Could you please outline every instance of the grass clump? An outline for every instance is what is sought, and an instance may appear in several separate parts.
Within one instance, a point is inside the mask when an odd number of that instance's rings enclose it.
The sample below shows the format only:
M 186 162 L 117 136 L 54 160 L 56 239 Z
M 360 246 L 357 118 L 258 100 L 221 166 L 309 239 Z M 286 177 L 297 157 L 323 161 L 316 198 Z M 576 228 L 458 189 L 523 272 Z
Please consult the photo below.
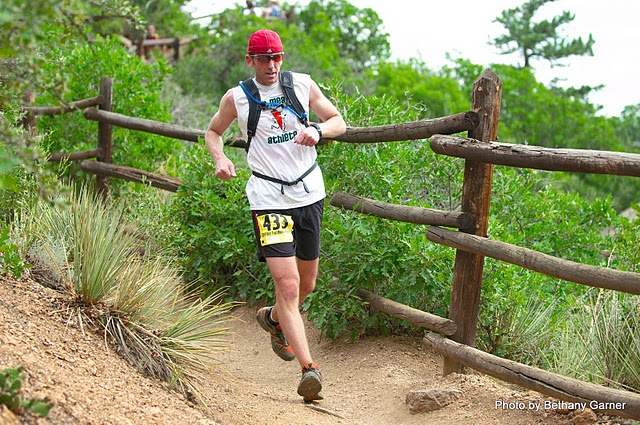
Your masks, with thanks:
M 69 309 L 76 310 L 81 330 L 88 326 L 103 330 L 115 346 L 117 351 L 143 373 L 168 383 L 170 388 L 174 389 L 191 399 L 203 397 L 198 376 L 204 372 L 209 372 L 216 363 L 216 355 L 228 349 L 226 314 L 234 304 L 222 301 L 223 291 L 213 293 L 203 299 L 196 293 L 188 290 L 173 259 L 161 255 L 151 256 L 145 252 L 144 244 L 123 220 L 124 211 L 121 205 L 104 202 L 84 187 L 76 192 L 64 203 L 49 203 L 41 201 L 24 214 L 19 222 L 29 236 L 25 238 L 30 243 L 26 248 L 31 258 L 40 258 L 39 263 L 54 269 L 48 275 L 55 275 L 61 289 L 69 295 Z
M 562 374 L 616 388 L 638 392 L 640 388 L 640 353 L 634 348 L 640 345 L 640 303 L 637 296 L 600 289 L 594 289 L 577 302 L 577 306 L 566 318 L 564 330 L 559 332 L 555 341 L 554 355 L 546 359 L 550 368 Z

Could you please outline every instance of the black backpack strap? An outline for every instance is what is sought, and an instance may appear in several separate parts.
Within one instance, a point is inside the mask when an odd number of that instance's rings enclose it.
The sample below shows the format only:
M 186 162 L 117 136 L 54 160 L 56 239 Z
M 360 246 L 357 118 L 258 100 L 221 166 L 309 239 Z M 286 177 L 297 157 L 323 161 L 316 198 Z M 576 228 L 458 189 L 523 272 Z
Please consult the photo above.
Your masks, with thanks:
M 308 119 L 304 106 L 300 102 L 295 93 L 293 82 L 293 76 L 291 71 L 280 71 L 279 75 L 280 79 L 280 83 L 286 100 L 287 105 L 293 110 L 298 117 L 301 123 L 307 127 L 309 126 Z
M 269 107 L 265 102 L 261 100 L 258 88 L 253 79 L 249 78 L 240 83 L 249 101 L 249 112 L 247 124 L 247 142 L 246 151 L 249 151 L 251 141 L 256 131 L 261 111 Z M 307 127 L 309 126 L 308 117 L 303 106 L 300 102 L 295 93 L 293 81 L 293 75 L 291 71 L 280 71 L 279 78 L 285 99 L 285 104 L 298 118 L 301 123 Z
M 248 153 L 252 138 L 255 134 L 260 116 L 261 110 L 258 104 L 247 95 L 249 102 L 249 112 L 247 124 L 247 145 L 245 149 Z M 261 101 L 259 91 L 252 77 L 241 83 L 249 94 L 259 101 Z

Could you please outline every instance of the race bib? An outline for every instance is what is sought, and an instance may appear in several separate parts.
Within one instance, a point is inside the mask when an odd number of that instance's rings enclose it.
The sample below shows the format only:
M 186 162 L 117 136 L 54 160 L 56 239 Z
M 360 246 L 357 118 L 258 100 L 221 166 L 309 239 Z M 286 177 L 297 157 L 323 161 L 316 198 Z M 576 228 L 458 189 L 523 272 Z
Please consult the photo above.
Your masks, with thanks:
M 265 246 L 273 244 L 289 242 L 293 242 L 293 234 L 292 234 L 294 222 L 291 216 L 275 214 L 266 214 L 255 217 L 259 228 L 260 240 L 261 245 Z

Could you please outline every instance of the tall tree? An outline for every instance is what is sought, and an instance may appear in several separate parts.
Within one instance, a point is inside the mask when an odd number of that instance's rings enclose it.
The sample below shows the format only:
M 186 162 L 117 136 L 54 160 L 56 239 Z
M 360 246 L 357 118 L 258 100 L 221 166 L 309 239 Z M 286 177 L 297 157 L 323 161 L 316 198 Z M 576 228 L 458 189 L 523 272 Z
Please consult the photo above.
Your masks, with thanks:
M 543 20 L 537 23 L 533 21 L 534 16 L 543 5 L 558 0 L 529 0 L 520 7 L 503 11 L 500 17 L 494 20 L 504 26 L 507 33 L 494 39 L 494 45 L 501 50 L 501 54 L 507 54 L 520 53 L 524 60 L 524 68 L 531 68 L 531 61 L 536 58 L 548 60 L 552 66 L 557 64 L 558 60 L 574 55 L 593 55 L 592 47 L 595 41 L 590 33 L 587 41 L 583 41 L 581 37 L 570 40 L 561 37 L 558 33 L 558 28 L 574 20 L 575 16 L 568 11 L 564 11 L 559 15 L 550 20 Z
M 295 17 L 295 23 L 304 32 L 318 35 L 317 42 L 331 43 L 336 45 L 340 56 L 349 62 L 353 71 L 358 72 L 390 57 L 390 47 L 387 34 L 384 29 L 382 20 L 372 8 L 359 9 L 346 0 L 312 0 L 307 7 L 302 9 Z

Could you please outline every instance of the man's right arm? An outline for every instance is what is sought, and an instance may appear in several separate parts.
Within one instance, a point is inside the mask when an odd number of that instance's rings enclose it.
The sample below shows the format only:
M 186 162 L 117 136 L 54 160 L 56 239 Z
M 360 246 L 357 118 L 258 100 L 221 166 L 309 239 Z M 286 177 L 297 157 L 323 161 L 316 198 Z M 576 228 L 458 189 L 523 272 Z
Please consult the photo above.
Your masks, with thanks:
M 222 136 L 236 118 L 237 116 L 232 90 L 228 90 L 221 100 L 219 109 L 211 120 L 205 134 L 205 146 L 216 164 L 216 176 L 223 180 L 228 180 L 236 176 L 234 165 L 223 152 L 223 141 Z

